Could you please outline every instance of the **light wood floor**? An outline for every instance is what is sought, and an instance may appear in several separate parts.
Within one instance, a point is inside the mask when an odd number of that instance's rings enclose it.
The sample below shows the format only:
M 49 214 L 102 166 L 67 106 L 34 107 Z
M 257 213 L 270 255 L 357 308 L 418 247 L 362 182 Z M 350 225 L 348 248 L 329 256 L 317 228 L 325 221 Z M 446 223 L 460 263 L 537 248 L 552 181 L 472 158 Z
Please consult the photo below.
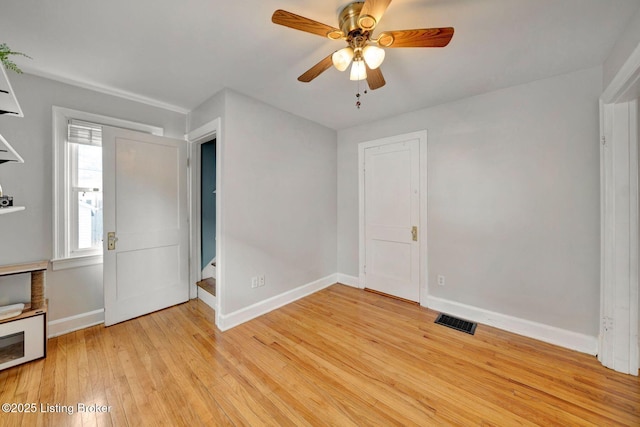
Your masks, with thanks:
M 576 426 L 640 425 L 640 379 L 603 368 L 595 358 L 480 325 L 472 336 L 433 324 L 436 313 L 423 308 L 338 284 L 221 334 L 213 324 L 213 313 L 204 303 L 194 301 L 108 328 L 97 326 L 49 340 L 48 358 L 0 372 L 0 402 L 71 406 L 75 413 L 0 414 L 0 425 L 30 426 L 99 425 L 133 426 L 152 425 L 302 425 L 325 426 L 377 425 L 511 425 Z M 109 414 L 76 413 L 78 403 L 112 406 Z

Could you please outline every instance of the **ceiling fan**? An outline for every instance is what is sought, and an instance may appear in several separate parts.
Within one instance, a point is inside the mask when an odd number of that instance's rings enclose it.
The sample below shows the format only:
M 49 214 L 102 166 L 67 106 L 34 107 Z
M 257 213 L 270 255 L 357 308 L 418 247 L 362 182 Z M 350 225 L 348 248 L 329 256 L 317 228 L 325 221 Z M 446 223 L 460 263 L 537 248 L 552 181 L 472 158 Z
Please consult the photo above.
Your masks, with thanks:
M 454 35 L 454 28 L 451 27 L 386 31 L 379 33 L 376 39 L 372 33 L 392 0 L 368 0 L 349 3 L 339 14 L 339 29 L 283 10 L 276 10 L 271 18 L 274 23 L 334 40 L 344 40 L 348 46 L 336 51 L 329 55 L 298 77 L 300 82 L 310 82 L 333 65 L 340 71 L 346 70 L 351 63 L 350 80 L 366 80 L 370 89 L 375 90 L 385 85 L 385 81 L 379 67 L 385 58 L 385 48 L 426 47 L 445 47 Z

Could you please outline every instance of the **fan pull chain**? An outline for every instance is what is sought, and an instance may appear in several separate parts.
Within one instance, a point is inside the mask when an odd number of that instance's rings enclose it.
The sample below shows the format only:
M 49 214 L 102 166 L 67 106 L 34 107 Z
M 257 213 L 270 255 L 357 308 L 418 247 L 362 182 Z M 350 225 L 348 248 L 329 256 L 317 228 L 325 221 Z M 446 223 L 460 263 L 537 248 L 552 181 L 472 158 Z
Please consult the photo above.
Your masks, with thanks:
M 356 104 L 357 109 L 360 109 L 361 105 L 360 96 L 361 98 L 360 89 L 360 81 L 357 82 L 358 86 L 358 90 L 356 96 Z M 366 88 L 363 92 L 363 94 L 367 94 L 367 90 Z

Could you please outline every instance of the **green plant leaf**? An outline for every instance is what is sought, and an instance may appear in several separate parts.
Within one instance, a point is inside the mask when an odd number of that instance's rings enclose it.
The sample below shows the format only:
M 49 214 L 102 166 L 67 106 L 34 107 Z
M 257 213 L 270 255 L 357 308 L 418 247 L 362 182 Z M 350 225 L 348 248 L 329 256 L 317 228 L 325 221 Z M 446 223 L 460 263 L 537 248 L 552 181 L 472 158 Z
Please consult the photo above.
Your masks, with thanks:
M 0 46 L 0 60 L 7 70 L 11 70 L 21 75 L 22 70 L 12 61 L 8 58 L 11 55 L 18 56 L 22 56 L 27 58 L 32 59 L 31 57 L 21 52 L 12 51 L 6 43 L 2 43 Z

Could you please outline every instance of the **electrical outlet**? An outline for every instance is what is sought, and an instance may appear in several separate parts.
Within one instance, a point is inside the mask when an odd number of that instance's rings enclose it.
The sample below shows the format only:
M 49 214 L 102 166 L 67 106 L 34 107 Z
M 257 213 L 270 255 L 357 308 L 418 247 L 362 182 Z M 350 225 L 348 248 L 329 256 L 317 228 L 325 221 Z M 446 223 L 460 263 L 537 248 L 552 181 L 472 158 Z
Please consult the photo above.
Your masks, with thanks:
M 258 277 L 257 276 L 253 276 L 251 280 L 251 287 L 253 288 L 257 288 L 259 285 Z
M 445 276 L 441 275 L 438 275 L 437 277 L 437 281 L 439 286 L 445 286 Z
M 259 281 L 258 286 L 260 287 L 265 286 L 265 275 L 260 275 L 258 279 Z

